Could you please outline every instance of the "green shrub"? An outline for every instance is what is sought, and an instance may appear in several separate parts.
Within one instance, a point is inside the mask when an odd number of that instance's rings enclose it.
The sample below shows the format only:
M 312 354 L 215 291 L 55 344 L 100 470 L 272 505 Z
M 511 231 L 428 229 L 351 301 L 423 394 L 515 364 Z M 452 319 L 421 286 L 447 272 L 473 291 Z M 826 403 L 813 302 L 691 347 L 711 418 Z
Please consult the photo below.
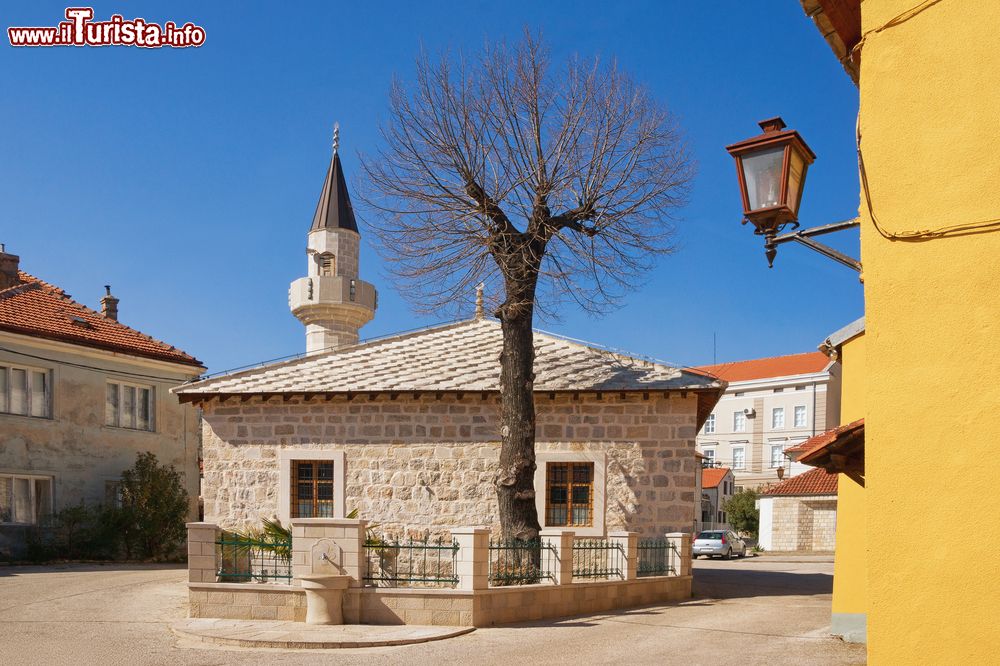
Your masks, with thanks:
M 181 476 L 173 466 L 161 466 L 152 452 L 138 453 L 135 465 L 122 473 L 120 488 L 121 509 L 118 509 L 125 556 L 129 559 L 135 558 L 160 560 L 181 557 L 186 537 L 185 524 L 189 508 L 188 494 L 184 488 Z
M 756 538 L 759 528 L 759 511 L 756 507 L 756 501 L 759 495 L 752 489 L 747 488 L 735 494 L 725 501 L 722 508 L 728 514 L 728 522 L 735 531 L 751 534 Z

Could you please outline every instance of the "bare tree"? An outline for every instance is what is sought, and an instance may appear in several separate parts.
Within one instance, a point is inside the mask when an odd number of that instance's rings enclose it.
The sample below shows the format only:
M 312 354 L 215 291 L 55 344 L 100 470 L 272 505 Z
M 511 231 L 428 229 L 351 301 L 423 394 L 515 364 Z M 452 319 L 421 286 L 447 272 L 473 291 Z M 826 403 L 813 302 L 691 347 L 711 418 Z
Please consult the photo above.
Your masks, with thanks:
M 424 53 L 417 59 L 415 84 L 409 89 L 397 80 L 391 88 L 389 117 L 382 129 L 384 146 L 376 155 L 362 158 L 365 186 L 360 197 L 375 213 L 374 227 L 388 262 L 405 287 L 404 292 L 420 309 L 431 310 L 459 302 L 467 303 L 475 284 L 485 282 L 502 328 L 503 348 L 500 360 L 501 454 L 496 480 L 501 530 L 510 538 L 534 538 L 540 529 L 534 501 L 535 439 L 533 319 L 536 307 L 545 314 L 567 298 L 594 313 L 612 305 L 641 279 L 656 255 L 672 252 L 670 214 L 684 203 L 694 170 L 672 117 L 613 63 L 573 58 L 556 73 L 541 41 L 527 33 L 518 45 L 490 44 L 474 62 L 445 55 L 433 61 Z

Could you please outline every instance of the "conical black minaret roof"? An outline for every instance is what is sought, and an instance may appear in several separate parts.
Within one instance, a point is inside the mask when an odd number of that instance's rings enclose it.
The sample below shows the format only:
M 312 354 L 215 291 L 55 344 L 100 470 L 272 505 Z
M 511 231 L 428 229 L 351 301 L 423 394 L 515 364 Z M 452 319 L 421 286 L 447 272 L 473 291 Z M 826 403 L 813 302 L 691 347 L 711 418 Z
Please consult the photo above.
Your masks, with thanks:
M 351 203 L 340 160 L 335 146 L 333 156 L 321 192 L 310 231 L 325 229 L 347 229 L 355 232 L 359 232 Z

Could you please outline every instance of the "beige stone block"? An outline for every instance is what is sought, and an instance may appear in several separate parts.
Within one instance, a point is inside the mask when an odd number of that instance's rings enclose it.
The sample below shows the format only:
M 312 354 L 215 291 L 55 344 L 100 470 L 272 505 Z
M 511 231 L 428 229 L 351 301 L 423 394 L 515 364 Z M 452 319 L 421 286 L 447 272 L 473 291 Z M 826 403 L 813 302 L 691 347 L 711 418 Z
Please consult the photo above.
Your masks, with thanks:
M 202 607 L 200 603 L 194 602 L 189 602 L 188 607 L 188 617 L 193 618 L 197 618 L 204 617 L 202 614 Z
M 290 606 L 279 606 L 275 608 L 275 619 L 285 621 L 293 621 L 295 618 L 296 609 Z
M 402 610 L 425 609 L 426 598 L 424 596 L 410 595 L 402 596 L 398 598 L 395 608 Z
M 232 592 L 214 591 L 206 591 L 204 601 L 211 604 L 234 604 L 234 596 Z
M 429 596 L 424 601 L 423 608 L 430 610 L 450 611 L 455 609 L 455 600 L 445 596 Z
M 307 609 L 305 607 L 297 608 L 299 607 L 293 609 L 294 611 L 293 621 L 298 622 L 303 622 L 305 621 Z
M 258 603 L 262 605 L 279 607 L 277 606 L 292 606 L 294 594 L 292 593 L 270 592 L 262 592 L 258 594 Z
M 214 543 L 216 540 L 216 530 L 212 529 L 198 528 L 196 529 L 188 529 L 188 542 L 207 542 Z
M 189 569 L 198 569 L 215 570 L 216 562 L 214 556 L 198 555 L 190 555 L 188 559 L 188 565 Z
M 449 610 L 439 610 L 432 613 L 431 624 L 437 626 L 461 626 L 461 617 L 459 611 Z
M 403 610 L 403 616 L 406 623 L 407 624 L 432 625 L 435 611 L 414 609 L 415 610 Z
M 251 609 L 251 619 L 258 620 L 277 620 L 277 607 L 273 606 L 253 606 Z

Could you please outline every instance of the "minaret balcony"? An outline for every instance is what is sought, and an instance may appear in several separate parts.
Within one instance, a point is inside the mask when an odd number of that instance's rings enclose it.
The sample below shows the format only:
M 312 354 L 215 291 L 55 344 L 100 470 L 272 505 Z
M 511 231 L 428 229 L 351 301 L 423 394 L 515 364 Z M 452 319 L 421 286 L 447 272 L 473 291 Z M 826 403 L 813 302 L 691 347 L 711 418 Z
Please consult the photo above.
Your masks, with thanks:
M 377 290 L 373 285 L 359 279 L 340 276 L 313 276 L 300 278 L 291 283 L 289 294 L 289 307 L 296 316 L 307 311 L 342 307 L 346 309 L 357 308 L 374 312 L 377 304 Z

